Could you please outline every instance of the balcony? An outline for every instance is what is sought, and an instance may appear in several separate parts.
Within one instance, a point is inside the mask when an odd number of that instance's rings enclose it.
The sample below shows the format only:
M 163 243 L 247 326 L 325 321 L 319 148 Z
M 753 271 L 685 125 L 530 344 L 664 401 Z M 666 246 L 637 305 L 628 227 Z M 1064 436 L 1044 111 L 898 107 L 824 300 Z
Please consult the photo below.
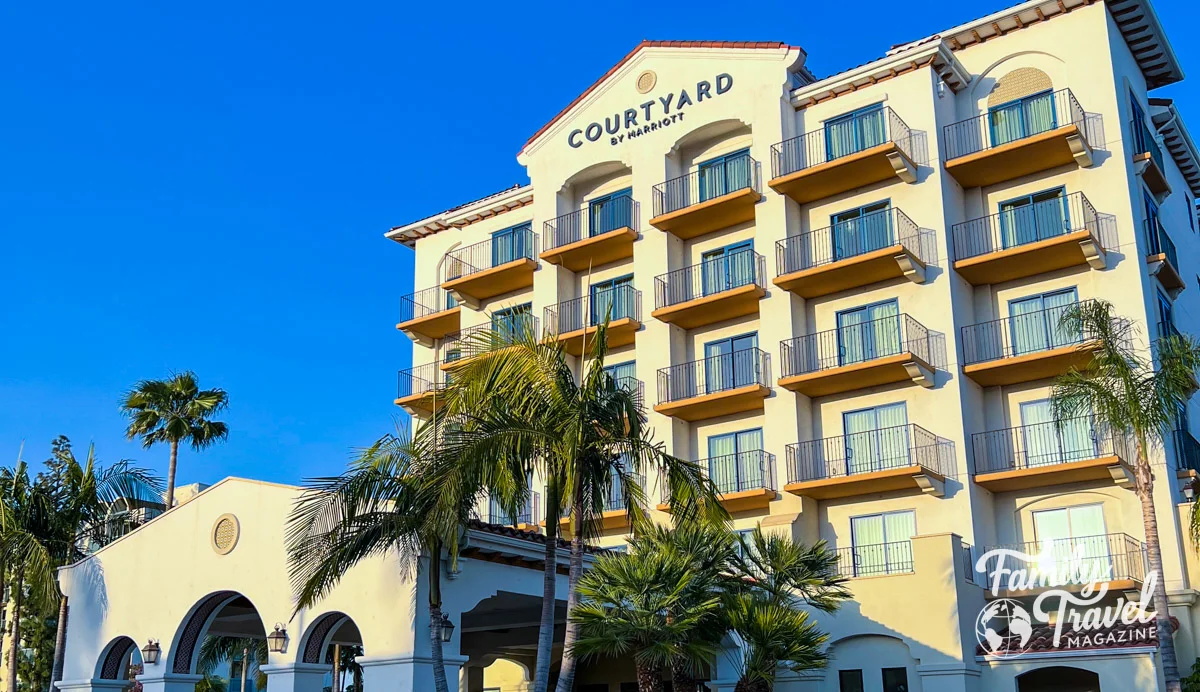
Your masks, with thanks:
M 1179 273 L 1180 266 L 1176 247 L 1163 227 L 1162 222 L 1155 218 L 1144 221 L 1144 228 L 1148 251 L 1146 259 L 1150 274 L 1156 277 L 1173 300 L 1187 285 Z
M 658 370 L 658 403 L 654 408 L 655 412 L 690 422 L 750 411 L 763 410 L 765 398 L 770 395 L 770 371 L 769 354 L 756 347 L 723 354 Z
M 903 277 L 919 284 L 926 282 L 926 266 L 937 260 L 936 238 L 932 232 L 924 232 L 906 215 L 898 209 L 886 209 L 850 221 L 788 237 L 776 243 L 777 276 L 773 284 L 804 298 L 813 298 Z
M 907 424 L 792 444 L 786 447 L 789 481 L 784 490 L 795 495 L 824 500 L 890 492 L 918 490 L 938 497 L 944 496 L 944 479 L 956 476 L 952 443 L 914 424 Z
M 862 113 L 772 146 L 772 178 L 769 182 L 770 188 L 803 204 L 896 178 L 908 183 L 916 183 L 916 166 L 912 160 L 912 131 L 890 108 L 886 108 Z
M 838 576 L 849 578 L 876 577 L 897 574 L 909 574 L 915 571 L 911 539 L 895 542 L 854 546 L 836 550 Z
M 1087 139 L 1086 113 L 1069 90 L 1063 90 L 1031 96 L 983 115 L 946 126 L 944 130 L 945 168 L 965 188 L 987 186 L 1074 163 L 1082 167 L 1091 167 L 1093 163 L 1092 148 Z
M 1161 149 L 1154 135 L 1141 119 L 1130 122 L 1130 127 L 1133 138 L 1133 162 L 1135 171 L 1140 177 L 1159 202 L 1171 193 L 1171 188 L 1167 180 L 1163 154 Z
M 1025 570 L 1028 574 L 1041 576 L 1045 578 L 1033 589 L 1015 590 L 1007 587 L 1006 575 L 1000 574 L 1001 593 L 996 596 L 1009 598 L 1031 596 L 1051 588 L 1077 592 L 1090 585 L 1099 586 L 1092 577 L 1096 575 L 1107 575 L 1107 581 L 1100 581 L 1111 591 L 1139 591 L 1144 581 L 1146 572 L 1145 546 L 1140 540 L 1123 533 L 1053 539 L 986 547 L 984 552 L 1001 549 L 1022 553 L 1035 559 L 1027 560 L 1014 556 L 1004 556 L 1004 568 L 1010 570 Z M 996 563 L 993 559 L 987 566 L 985 585 L 991 594 L 990 585 L 995 577 Z
M 560 216 L 544 223 L 543 237 L 547 248 L 539 255 L 542 260 L 579 272 L 633 257 L 633 243 L 638 235 L 636 229 L 636 204 L 632 198 L 621 196 L 613 198 L 601 207 L 591 207 Z
M 1174 461 L 1178 478 L 1195 478 L 1200 477 L 1200 443 L 1186 430 L 1176 430 L 1171 435 Z
M 415 342 L 427 347 L 432 347 L 435 340 L 444 338 L 448 334 L 458 331 L 460 327 L 460 308 L 451 294 L 438 287 L 433 287 L 402 296 L 400 322 L 395 326 Z
M 755 216 L 755 204 L 762 198 L 758 162 L 747 155 L 733 158 L 712 167 L 707 167 L 653 186 L 653 217 L 650 221 L 651 226 L 685 240 L 754 220 Z
M 747 315 L 759 313 L 759 301 L 765 294 L 765 258 L 747 247 L 721 257 L 709 260 L 655 277 L 655 308 L 651 317 L 688 329 L 709 325 Z
M 539 520 L 541 516 L 540 493 L 533 492 L 523 511 L 519 514 L 511 514 L 505 511 L 494 497 L 489 497 L 487 512 L 480 520 L 486 523 L 501 526 L 510 526 L 522 531 L 540 533 Z
M 548 340 L 562 342 L 570 355 L 579 356 L 584 353 L 585 345 L 589 346 L 600 326 L 608 318 L 607 343 L 610 349 L 634 343 L 636 333 L 641 327 L 641 292 L 627 284 L 610 289 L 595 291 L 588 295 L 546 307 L 544 312 L 546 327 L 549 331 Z
M 611 482 L 611 494 L 606 497 L 600 514 L 592 519 L 595 529 L 602 531 L 610 531 L 620 529 L 627 529 L 631 524 L 627 503 L 622 485 L 622 481 L 614 475 Z M 560 518 L 560 531 L 565 537 L 573 534 L 572 516 Z M 645 488 L 645 477 L 639 474 L 630 474 L 638 487 Z
M 929 331 L 906 313 L 803 336 L 781 342 L 782 374 L 779 385 L 792 391 L 811 397 L 835 394 L 907 381 L 929 388 L 934 385 L 934 370 L 944 365 Z
M 963 358 L 963 373 L 982 386 L 1010 385 L 1058 376 L 1074 368 L 1081 368 L 1091 361 L 1092 351 L 1097 344 L 1092 336 L 1062 325 L 1061 318 L 1066 311 L 1080 304 L 1073 303 L 968 326 L 962 328 Z
M 402 407 L 411 415 L 430 416 L 442 403 L 437 401 L 437 395 L 445 386 L 446 380 L 436 362 L 398 371 L 398 392 L 394 403 Z
M 456 249 L 447 254 L 446 277 L 441 287 L 450 292 L 459 303 L 465 304 L 477 310 L 482 308 L 482 303 L 494 297 L 531 287 L 533 283 L 533 273 L 536 268 L 538 236 L 525 226 L 515 230 L 499 233 L 485 241 Z
M 1125 437 L 1110 430 L 1097 427 L 1091 418 L 1077 418 L 1063 421 L 1031 424 L 1000 430 L 977 433 L 972 436 L 973 462 L 976 483 L 994 492 L 1000 492 L 1073 483 L 1101 481 L 1114 483 L 1123 487 L 1132 487 L 1133 472 L 1129 462 L 1135 459 L 1131 445 Z
M 749 450 L 742 452 L 703 459 L 695 462 L 706 470 L 715 488 L 720 503 L 730 513 L 767 509 L 771 501 L 776 498 L 775 469 L 775 456 L 763 450 Z M 657 506 L 660 511 L 669 512 L 669 488 L 663 487 L 662 502 Z
M 952 227 L 955 255 L 954 269 L 972 285 L 994 284 L 1076 266 L 1090 266 L 1095 269 L 1104 269 L 1107 265 L 1106 253 L 1110 249 L 1102 235 L 1099 216 L 1092 205 L 1082 193 L 1073 193 L 1062 197 L 1046 200 L 957 224 Z
M 536 318 L 526 313 L 519 313 L 504 319 L 498 318 L 492 322 L 476 325 L 447 336 L 443 344 L 443 360 L 440 367 L 443 371 L 449 371 L 461 366 L 471 359 L 485 352 L 506 347 L 525 334 L 537 334 L 538 323 Z

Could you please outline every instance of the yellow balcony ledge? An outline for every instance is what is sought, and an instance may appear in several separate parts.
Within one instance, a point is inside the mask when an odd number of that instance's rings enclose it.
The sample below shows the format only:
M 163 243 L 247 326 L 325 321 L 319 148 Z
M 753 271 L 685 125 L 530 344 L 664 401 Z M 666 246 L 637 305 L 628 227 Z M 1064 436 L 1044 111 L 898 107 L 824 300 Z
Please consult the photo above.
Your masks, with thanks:
M 434 340 L 445 338 L 447 335 L 460 331 L 460 321 L 461 309 L 459 305 L 445 310 L 398 323 L 396 327 L 415 342 L 431 348 Z
M 965 188 L 987 186 L 1074 163 L 1085 168 L 1093 166 L 1093 153 L 1076 123 L 1072 123 L 1065 126 L 945 161 L 945 169 Z
M 845 192 L 896 178 L 911 184 L 917 180 L 915 163 L 893 141 L 883 144 L 772 179 L 768 184 L 775 191 L 785 195 L 802 204 L 833 196 Z
M 657 413 L 691 422 L 755 410 L 764 410 L 765 400 L 770 394 L 770 388 L 756 383 L 747 386 L 701 395 L 664 403 L 657 404 L 654 409 Z
M 688 240 L 718 230 L 754 220 L 755 216 L 755 205 L 763 196 L 751 186 L 651 218 L 650 224 L 661 231 L 668 232 L 681 239 Z
M 730 513 L 735 513 L 767 509 L 777 497 L 776 491 L 768 488 L 758 488 L 747 490 L 718 494 L 718 502 Z M 662 512 L 671 513 L 671 505 L 667 503 L 659 503 L 656 508 Z
M 1095 269 L 1104 269 L 1107 265 L 1106 253 L 1099 241 L 1090 231 L 1086 229 L 1039 241 L 959 260 L 954 263 L 955 270 L 972 285 L 987 285 L 1027 277 L 1074 266 L 1090 266 Z
M 544 261 L 578 272 L 624 260 L 633 257 L 633 245 L 638 235 L 636 231 L 629 227 L 624 227 L 543 251 L 538 257 Z
M 1115 455 L 1111 455 L 1092 459 L 976 474 L 975 483 L 993 492 L 1001 492 L 1082 482 L 1097 481 L 1110 481 L 1121 487 L 1132 488 L 1134 481 L 1133 468 Z
M 939 497 L 944 496 L 944 488 L 945 476 L 922 466 L 913 465 L 843 476 L 788 483 L 784 488 L 786 492 L 799 496 L 820 500 L 836 499 L 907 490 L 916 490 Z
M 396 398 L 394 404 L 402 407 L 411 415 L 430 416 L 435 410 L 435 398 L 436 400 L 436 408 L 441 408 L 443 401 L 441 397 L 435 397 L 432 391 Z
M 630 317 L 609 321 L 607 336 L 608 345 L 609 349 L 628 345 L 635 342 L 637 332 L 642 326 L 642 322 Z M 590 344 L 599 327 L 594 325 L 585 328 L 548 337 L 547 342 L 557 341 L 565 343 L 565 349 L 570 355 L 577 356 L 582 355 L 585 342 Z
M 533 283 L 533 275 L 538 263 L 529 258 L 521 258 L 516 260 L 443 282 L 441 287 L 452 294 L 458 302 L 480 310 L 483 302 L 491 298 L 531 287 Z
M 883 281 L 904 277 L 917 284 L 923 284 L 926 280 L 926 263 L 901 244 L 833 262 L 815 266 L 776 277 L 772 282 L 777 286 L 803 298 L 815 298 L 854 288 L 864 287 Z
M 923 359 L 910 352 L 902 353 L 856 363 L 779 378 L 778 384 L 789 390 L 812 397 L 841 393 L 901 382 L 910 381 L 927 388 L 934 387 L 934 368 Z
M 654 318 L 686 329 L 690 329 L 744 316 L 759 313 L 759 300 L 765 296 L 765 288 L 752 283 L 728 290 L 700 297 L 673 305 L 656 309 L 650 314 Z
M 963 367 L 964 374 L 983 387 L 1024 383 L 1057 376 L 1065 373 L 1073 367 L 1082 369 L 1092 358 L 1092 351 L 1098 346 L 1098 342 L 1089 342 L 1082 344 L 1076 344 L 977 363 L 969 364 Z
M 1172 264 L 1165 253 L 1147 255 L 1146 260 L 1150 274 L 1155 277 L 1174 300 L 1186 287 L 1186 283 Z
M 623 509 L 605 510 L 600 516 L 593 519 L 592 523 L 602 531 L 607 531 L 628 528 L 631 524 L 630 516 L 627 510 Z M 559 520 L 560 533 L 565 536 L 572 535 L 572 517 L 564 517 Z

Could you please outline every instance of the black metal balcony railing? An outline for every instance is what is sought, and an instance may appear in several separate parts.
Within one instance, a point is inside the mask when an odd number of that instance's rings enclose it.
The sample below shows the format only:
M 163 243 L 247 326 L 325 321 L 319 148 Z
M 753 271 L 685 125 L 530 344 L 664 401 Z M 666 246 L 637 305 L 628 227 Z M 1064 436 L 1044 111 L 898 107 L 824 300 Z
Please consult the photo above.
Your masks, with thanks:
M 979 116 L 945 126 L 944 137 L 947 161 L 994 148 L 1073 124 L 1077 126 L 1082 136 L 1086 137 L 1086 113 L 1068 88 L 1056 91 L 1030 96 Z
M 1177 430 L 1172 433 L 1172 441 L 1176 468 L 1180 470 L 1191 470 L 1200 472 L 1200 443 L 1187 430 Z
M 910 573 L 914 572 L 914 565 L 910 540 L 868 545 L 858 545 L 837 550 L 838 566 L 838 575 L 846 578 L 879 576 Z
M 538 235 L 532 231 L 528 224 L 511 230 L 495 234 L 487 240 L 453 250 L 447 254 L 446 273 L 446 281 L 453 280 L 522 259 L 536 260 L 538 253 Z
M 655 309 L 677 305 L 695 299 L 710 296 L 751 284 L 765 288 L 765 258 L 747 247 L 724 256 L 703 261 L 699 264 L 693 265 L 669 272 L 655 277 Z
M 1167 233 L 1160 220 L 1156 219 L 1147 219 L 1143 223 L 1148 250 L 1147 255 L 1153 255 L 1164 254 L 1169 264 L 1178 271 L 1180 267 L 1176 246 Z
M 490 348 L 511 343 L 523 333 L 532 332 L 536 334 L 538 325 L 537 319 L 530 314 L 522 313 L 496 319 L 492 322 L 473 326 L 448 335 L 443 342 L 443 362 L 452 362 L 475 355 Z
M 400 316 L 400 322 L 406 322 L 438 313 L 455 307 L 457 304 L 452 295 L 439 287 L 434 287 L 421 290 L 401 297 Z
M 759 348 L 751 348 L 680 364 L 658 370 L 658 399 L 661 404 L 753 385 L 770 386 L 770 363 L 769 354 Z
M 444 387 L 446 383 L 438 363 L 430 363 L 398 371 L 398 381 L 397 398 L 403 398 L 418 395 L 425 394 Z
M 645 401 L 644 384 L 642 381 L 633 377 L 618 377 L 613 379 L 615 387 L 624 389 L 633 394 L 636 401 L 639 406 L 643 406 Z
M 603 499 L 603 511 L 608 512 L 627 511 L 629 506 L 626 499 L 623 483 L 619 478 L 614 475 L 610 485 L 609 494 Z M 640 488 L 645 488 L 645 479 L 643 475 L 639 474 L 629 474 L 633 482 Z
M 1088 300 L 1053 307 L 963 327 L 961 331 L 963 346 L 964 365 L 968 365 L 1040 352 L 1081 344 L 1093 338 L 1092 334 L 1062 325 L 1062 317 L 1068 310 L 1095 302 Z
M 1101 232 L 1099 216 L 1089 200 L 1080 191 L 1063 196 L 1011 209 L 954 225 L 952 231 L 955 259 L 962 260 L 1058 237 L 1082 230 L 1089 230 L 1105 249 L 1111 249 L 1106 244 L 1107 240 Z
M 699 170 L 653 186 L 653 216 L 657 217 L 748 188 L 761 192 L 758 162 L 747 154 L 726 159 L 717 164 L 701 165 Z
M 600 235 L 622 228 L 636 228 L 636 204 L 631 197 L 619 196 L 607 200 L 601 205 L 590 205 L 586 208 L 565 214 L 544 222 L 545 249 L 548 250 L 580 241 L 587 238 Z
M 776 178 L 860 152 L 892 141 L 907 156 L 912 157 L 912 131 L 892 109 L 885 107 L 880 109 L 865 112 L 833 122 L 822 128 L 773 145 L 771 149 L 772 161 L 772 177 Z
M 904 353 L 911 353 L 936 369 L 944 366 L 934 346 L 930 331 L 907 314 L 901 314 L 802 336 L 781 342 L 782 376 L 787 377 L 846 366 Z
M 749 450 L 733 454 L 712 457 L 696 462 L 705 469 L 719 494 L 727 494 L 751 490 L 768 489 L 775 490 L 775 456 L 763 450 Z
M 902 210 L 891 208 L 868 214 L 853 220 L 787 237 L 776 244 L 777 275 L 781 276 L 814 267 L 837 262 L 898 245 L 903 247 L 926 264 L 937 263 L 936 237 L 932 231 L 923 231 Z
M 972 435 L 973 461 L 975 475 L 1042 467 L 1113 456 L 1126 461 L 1132 460 L 1130 443 L 1125 435 L 1097 425 L 1093 419 L 1085 417 L 1019 426 Z
M 534 491 L 522 512 L 514 515 L 505 511 L 493 496 L 489 498 L 487 513 L 482 519 L 485 523 L 501 526 L 512 526 L 529 525 L 538 521 L 541 516 L 540 499 L 540 493 Z
M 544 315 L 546 328 L 555 334 L 564 334 L 603 324 L 606 318 L 612 323 L 626 318 L 641 322 L 641 292 L 628 285 L 623 285 L 610 289 L 595 291 L 588 295 L 565 301 L 545 308 Z
M 919 467 L 947 477 L 956 477 L 952 442 L 936 435 L 915 424 L 906 424 L 791 444 L 786 447 L 786 454 L 789 482 L 794 483 L 845 477 L 899 468 Z
M 1149 153 L 1156 166 L 1165 174 L 1165 170 L 1162 151 L 1152 133 L 1143 120 L 1136 119 L 1131 122 L 1131 130 L 1134 142 L 1134 153 Z
M 1075 583 L 1081 586 L 1092 583 L 1100 575 L 1107 575 L 1110 581 L 1122 580 L 1143 581 L 1146 573 L 1146 560 L 1143 542 L 1123 533 L 1105 534 L 990 546 L 987 550 L 1006 549 L 1038 557 L 1030 562 L 1006 556 L 1003 564 L 1006 569 L 1036 570 L 1040 574 L 1051 575 L 1064 580 L 1066 584 Z M 995 569 L 995 560 L 988 560 L 987 569 Z M 991 582 L 992 572 L 988 572 L 987 582 Z
M 973 547 L 969 544 L 964 542 L 960 544 L 962 549 L 961 558 L 961 568 L 966 581 L 977 584 L 975 574 L 975 559 Z

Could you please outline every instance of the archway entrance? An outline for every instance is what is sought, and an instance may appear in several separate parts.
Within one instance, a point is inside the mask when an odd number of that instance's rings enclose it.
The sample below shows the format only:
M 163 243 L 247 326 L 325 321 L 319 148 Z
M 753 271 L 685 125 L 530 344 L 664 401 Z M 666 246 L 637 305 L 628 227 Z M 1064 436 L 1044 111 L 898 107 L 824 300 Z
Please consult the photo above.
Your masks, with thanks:
M 1018 692 L 1101 692 L 1100 681 L 1098 674 L 1082 669 L 1064 666 L 1053 666 L 1030 671 L 1018 677 Z
M 364 653 L 362 638 L 358 628 L 352 619 L 343 613 L 333 612 L 321 616 L 310 627 L 305 639 L 301 656 L 302 663 L 325 664 L 331 667 L 323 686 L 333 692 L 363 692 L 363 672 L 358 660 Z
M 257 609 L 247 598 L 236 592 L 224 591 L 209 595 L 195 607 L 180 632 L 172 649 L 170 669 L 175 674 L 200 674 L 203 678 L 196 689 L 224 689 L 228 692 L 257 692 L 265 688 L 266 676 L 261 667 L 267 664 L 268 650 L 265 628 Z
M 134 676 L 143 672 L 143 664 L 141 653 L 133 639 L 126 636 L 121 636 L 113 640 L 103 651 L 98 661 L 95 677 L 99 679 L 128 681 L 132 689 Z

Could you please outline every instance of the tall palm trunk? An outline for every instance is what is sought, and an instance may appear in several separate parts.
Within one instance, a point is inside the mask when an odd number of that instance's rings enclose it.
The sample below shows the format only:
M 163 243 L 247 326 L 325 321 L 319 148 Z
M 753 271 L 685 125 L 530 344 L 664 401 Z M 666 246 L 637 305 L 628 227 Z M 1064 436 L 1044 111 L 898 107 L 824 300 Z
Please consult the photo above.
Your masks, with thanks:
M 693 676 L 690 664 L 684 659 L 680 657 L 673 660 L 671 664 L 671 668 L 672 688 L 673 692 L 695 692 L 698 686 L 696 680 Z
M 429 600 L 431 651 L 435 692 L 449 692 L 445 671 L 441 634 L 442 629 L 441 590 L 440 578 L 441 570 L 440 554 L 441 550 L 441 542 L 436 542 L 431 548 L 429 558 L 430 564 L 428 572 L 429 576 Z
M 165 508 L 169 511 L 173 506 L 177 463 L 178 447 L 179 444 L 177 440 L 171 440 L 170 445 L 169 464 L 166 490 L 165 497 Z
M 8 654 L 7 692 L 17 692 L 17 660 L 20 647 L 20 640 L 21 632 L 20 628 L 23 586 L 24 580 L 24 569 L 18 569 L 14 588 L 12 596 L 13 606 L 10 635 L 10 642 Z
M 62 595 L 60 599 L 54 654 L 52 666 L 52 683 L 62 680 L 65 655 L 65 639 L 67 631 L 67 620 L 69 615 L 68 596 Z
M 1138 463 L 1136 473 L 1136 493 L 1141 504 L 1149 570 L 1157 575 L 1153 596 L 1160 656 L 1167 692 L 1178 692 L 1182 690 L 1175 650 L 1173 629 L 1170 619 L 1169 606 L 1165 586 L 1161 548 L 1153 497 L 1153 476 L 1144 441 L 1138 439 Z
M 734 692 L 772 692 L 773 685 L 764 680 L 752 680 L 742 677 L 735 686 Z
M 572 650 L 574 643 L 578 637 L 579 624 L 572 621 L 571 616 L 579 601 L 578 582 L 582 573 L 584 548 L 583 527 L 582 523 L 583 513 L 582 488 L 580 483 L 574 492 L 574 500 L 572 504 L 572 521 L 576 524 L 572 537 L 568 584 L 567 617 L 564 640 L 564 647 L 556 692 L 573 692 L 573 687 L 577 661 Z
M 546 539 L 544 553 L 543 600 L 537 648 L 533 692 L 547 692 L 548 688 L 555 629 L 558 532 L 558 496 L 556 490 L 547 486 L 546 519 Z
M 636 672 L 639 692 L 663 692 L 662 672 L 660 668 L 642 663 L 636 663 Z M 683 692 L 678 691 L 673 688 L 673 692 Z

